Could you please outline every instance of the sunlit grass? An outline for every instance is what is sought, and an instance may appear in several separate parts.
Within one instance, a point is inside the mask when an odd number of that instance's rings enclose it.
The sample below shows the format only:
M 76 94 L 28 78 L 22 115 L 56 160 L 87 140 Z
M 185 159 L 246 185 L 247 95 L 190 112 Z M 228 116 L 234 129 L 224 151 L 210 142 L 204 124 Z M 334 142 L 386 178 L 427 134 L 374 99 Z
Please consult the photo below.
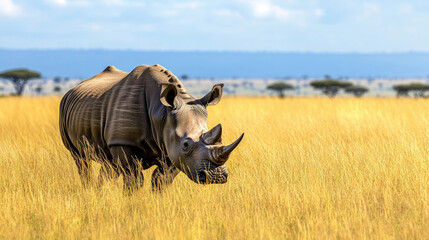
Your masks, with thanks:
M 150 178 L 153 168 L 145 171 L 145 187 L 129 196 L 123 193 L 121 180 L 108 182 L 100 188 L 93 186 L 86 189 L 82 187 L 73 160 L 61 142 L 57 125 L 59 98 L 0 98 L 0 238 L 80 239 L 85 238 L 100 239 L 220 239 L 349 238 L 426 238 L 429 234 L 429 101 L 410 99 L 357 99 L 291 98 L 285 99 L 263 98 L 224 98 L 219 105 L 209 108 L 209 127 L 222 123 L 225 143 L 230 143 L 245 131 L 245 138 L 227 163 L 229 178 L 227 184 L 204 186 L 195 184 L 183 174 L 179 174 L 174 183 L 161 194 L 153 194 L 150 187 Z

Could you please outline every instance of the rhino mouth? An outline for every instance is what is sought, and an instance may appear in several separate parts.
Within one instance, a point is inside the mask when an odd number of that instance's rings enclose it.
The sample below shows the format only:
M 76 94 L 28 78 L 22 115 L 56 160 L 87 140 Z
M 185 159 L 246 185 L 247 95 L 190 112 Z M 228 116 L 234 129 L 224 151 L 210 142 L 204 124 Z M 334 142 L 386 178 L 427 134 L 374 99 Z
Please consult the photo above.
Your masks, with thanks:
M 226 166 L 221 166 L 216 168 L 208 170 L 203 170 L 197 173 L 197 180 L 196 182 L 200 184 L 222 184 L 227 182 L 228 172 L 225 167 Z

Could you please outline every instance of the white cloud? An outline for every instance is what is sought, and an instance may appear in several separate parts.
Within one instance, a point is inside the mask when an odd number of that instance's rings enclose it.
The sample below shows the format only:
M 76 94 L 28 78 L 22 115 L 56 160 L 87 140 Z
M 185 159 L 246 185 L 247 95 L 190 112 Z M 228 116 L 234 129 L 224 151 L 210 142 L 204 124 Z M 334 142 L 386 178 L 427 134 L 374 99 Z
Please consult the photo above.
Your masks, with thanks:
M 51 4 L 62 7 L 65 6 L 74 6 L 87 7 L 91 5 L 95 5 L 100 4 L 99 1 L 97 1 L 91 0 L 93 1 L 87 0 L 45 0 L 46 3 Z M 118 3 L 119 2 L 123 2 L 120 0 L 102 0 L 101 3 L 101 4 L 106 5 L 114 5 Z
M 202 5 L 198 2 L 194 1 L 190 2 L 182 3 L 175 5 L 178 7 L 184 9 L 195 9 L 201 6 Z
M 356 21 L 361 22 L 365 21 L 375 16 L 380 12 L 380 8 L 378 4 L 374 3 L 364 3 L 363 6 L 363 11 L 356 17 Z
M 119 6 L 136 7 L 140 7 L 145 6 L 145 3 L 140 1 L 136 1 L 122 0 L 102 0 L 99 2 L 103 5 L 110 6 Z
M 405 15 L 410 14 L 412 14 L 414 11 L 413 6 L 409 5 L 404 5 L 400 7 L 399 10 L 400 13 Z
M 279 6 L 273 3 L 269 0 L 261 0 L 245 1 L 241 1 L 249 6 L 250 6 L 251 12 L 253 17 L 257 18 L 262 19 L 266 18 L 267 19 L 271 18 L 283 23 L 291 23 L 299 25 L 306 25 L 307 17 L 315 15 L 323 15 L 323 10 L 313 11 L 309 11 L 290 9 Z
M 21 9 L 15 4 L 11 1 L 13 0 L 0 0 L 0 14 L 2 15 L 9 16 L 14 17 L 12 16 L 17 16 L 21 13 Z
M 96 23 L 91 23 L 90 22 L 89 27 L 92 31 L 99 31 L 103 29 L 101 25 L 102 24 Z
M 267 0 L 263 1 L 254 1 L 250 2 L 251 7 L 253 13 L 255 17 L 262 18 L 273 16 L 276 18 L 283 20 L 289 20 L 291 17 L 291 11 L 287 9 L 279 7 L 279 6 L 272 4 L 270 1 Z
M 171 9 L 176 9 L 180 11 L 185 10 L 194 10 L 200 7 L 201 7 L 202 4 L 200 2 L 192 1 L 191 2 L 187 2 L 171 4 L 169 7 Z
M 272 10 L 273 6 L 268 2 L 250 2 L 254 16 L 262 18 L 268 16 Z
M 126 5 L 126 2 L 122 0 L 107 0 L 103 1 L 103 3 L 109 6 L 121 6 Z
M 201 7 L 201 3 L 193 1 L 189 2 L 179 3 L 169 5 L 168 7 L 164 7 L 163 5 L 163 9 L 159 11 L 159 14 L 165 17 L 171 17 L 176 16 L 180 14 L 182 14 L 190 10 L 195 10 Z
M 226 18 L 235 17 L 241 17 L 241 14 L 238 12 L 232 11 L 228 9 L 221 9 L 219 10 L 214 10 L 213 13 L 214 14 L 221 17 L 228 17 Z
M 65 6 L 67 4 L 67 0 L 47 0 L 48 2 L 59 6 Z
M 323 17 L 325 14 L 324 10 L 320 9 L 315 9 L 313 12 L 316 17 Z
M 161 13 L 159 14 L 165 17 L 170 17 L 177 16 L 180 12 L 179 10 L 171 9 L 165 9 L 167 10 L 162 10 L 158 13 Z

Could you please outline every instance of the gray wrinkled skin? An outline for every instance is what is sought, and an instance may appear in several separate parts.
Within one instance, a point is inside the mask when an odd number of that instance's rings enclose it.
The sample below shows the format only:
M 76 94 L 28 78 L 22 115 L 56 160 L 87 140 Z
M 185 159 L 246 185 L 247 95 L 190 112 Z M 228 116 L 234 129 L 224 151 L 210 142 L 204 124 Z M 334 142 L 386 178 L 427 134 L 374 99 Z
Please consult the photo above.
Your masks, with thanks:
M 224 146 L 221 139 L 222 129 L 220 124 L 209 131 L 207 127 L 207 106 L 218 104 L 221 98 L 223 84 L 215 85 L 207 95 L 200 99 L 196 99 L 189 94 L 178 79 L 171 72 L 159 65 L 149 66 L 142 64 L 129 73 L 124 72 L 110 66 L 101 73 L 84 81 L 64 95 L 60 105 L 60 131 L 63 142 L 74 158 L 83 182 L 86 185 L 91 177 L 90 170 L 91 160 L 99 161 L 102 165 L 100 172 L 99 184 L 105 179 L 124 175 L 124 187 L 129 190 L 140 187 L 143 183 L 143 175 L 141 171 L 154 165 L 158 166 L 152 174 L 152 185 L 155 190 L 161 189 L 163 185 L 170 184 L 179 171 L 184 172 L 193 182 L 206 184 L 227 182 L 228 173 L 225 164 L 231 153 L 241 141 L 243 134 L 231 145 Z

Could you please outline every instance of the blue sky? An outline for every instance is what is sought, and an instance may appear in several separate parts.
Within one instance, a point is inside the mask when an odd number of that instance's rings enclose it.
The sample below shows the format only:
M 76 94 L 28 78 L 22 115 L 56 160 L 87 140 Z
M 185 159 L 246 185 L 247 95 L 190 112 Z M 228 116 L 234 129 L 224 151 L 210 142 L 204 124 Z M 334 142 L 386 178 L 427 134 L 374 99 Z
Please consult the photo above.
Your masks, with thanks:
M 330 52 L 386 52 L 429 51 L 429 1 L 425 0 L 404 1 L 386 0 L 369 1 L 335 0 L 244 0 L 184 1 L 163 0 L 153 1 L 121 0 L 0 0 L 0 48 L 27 49 L 56 49 L 61 48 L 166 50 L 293 51 Z

